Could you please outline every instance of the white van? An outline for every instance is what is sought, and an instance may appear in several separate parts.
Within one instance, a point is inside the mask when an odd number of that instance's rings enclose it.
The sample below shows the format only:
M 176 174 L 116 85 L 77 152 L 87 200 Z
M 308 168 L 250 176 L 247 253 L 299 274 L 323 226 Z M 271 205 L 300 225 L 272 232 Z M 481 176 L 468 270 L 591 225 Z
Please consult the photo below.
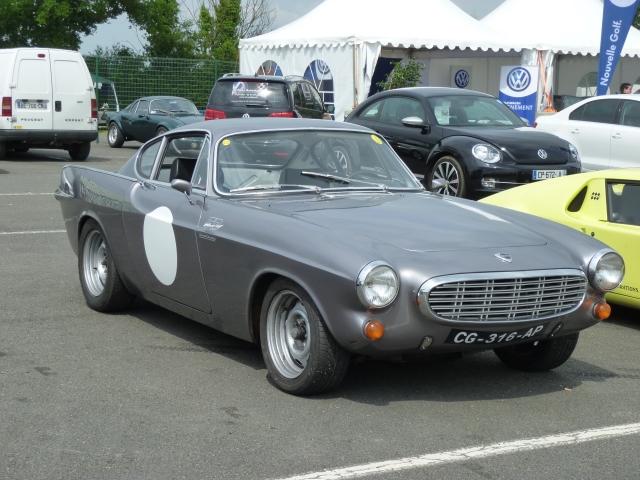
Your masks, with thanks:
M 17 48 L 13 49 L 0 49 L 0 93 L 2 113 L 0 119 L 0 158 L 4 157 L 6 151 L 11 149 L 17 152 L 25 152 L 31 148 L 66 149 L 73 160 L 85 160 L 90 152 L 91 144 L 97 137 L 98 114 L 96 98 L 90 73 L 81 55 L 74 51 L 39 48 Z

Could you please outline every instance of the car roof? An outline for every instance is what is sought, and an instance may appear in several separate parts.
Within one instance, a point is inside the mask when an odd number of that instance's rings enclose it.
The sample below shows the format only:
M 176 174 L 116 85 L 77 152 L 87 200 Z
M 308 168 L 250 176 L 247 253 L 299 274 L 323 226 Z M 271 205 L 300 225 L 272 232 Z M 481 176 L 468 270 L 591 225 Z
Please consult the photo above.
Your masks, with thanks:
M 455 88 L 439 87 L 412 87 L 410 88 L 403 88 L 390 90 L 378 93 L 368 98 L 368 100 L 375 98 L 379 98 L 387 96 L 391 96 L 401 94 L 409 94 L 410 96 L 431 97 L 435 97 L 451 95 L 458 96 L 479 96 L 496 98 L 488 94 L 480 92 Z
M 261 75 L 230 75 L 221 77 L 217 80 L 218 82 L 225 81 L 241 81 L 248 80 L 252 81 L 259 80 L 268 81 L 272 81 L 283 83 L 289 83 L 293 79 L 288 77 L 275 76 Z M 296 80 L 302 79 L 307 80 L 302 77 L 296 77 Z
M 192 130 L 208 130 L 212 135 L 212 139 L 214 143 L 219 139 L 230 134 L 237 134 L 260 131 L 301 130 L 324 130 L 347 131 L 358 131 L 366 133 L 376 133 L 369 129 L 355 124 L 315 119 L 269 118 L 254 118 L 244 119 L 241 118 L 237 119 L 230 119 L 207 121 L 200 122 L 180 127 L 171 132 L 187 131 Z
M 174 99 L 179 100 L 189 100 L 183 97 L 171 96 L 148 96 L 146 97 L 142 97 L 135 100 L 131 103 L 135 103 L 135 101 L 144 100 L 156 100 L 161 99 L 170 100 Z

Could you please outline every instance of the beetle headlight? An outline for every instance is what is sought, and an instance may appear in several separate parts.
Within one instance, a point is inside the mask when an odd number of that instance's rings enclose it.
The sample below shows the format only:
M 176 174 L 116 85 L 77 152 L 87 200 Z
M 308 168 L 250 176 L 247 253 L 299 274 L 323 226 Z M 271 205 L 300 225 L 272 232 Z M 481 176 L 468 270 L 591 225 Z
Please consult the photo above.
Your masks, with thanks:
M 578 152 L 576 148 L 573 144 L 569 143 L 569 150 L 571 154 L 571 155 L 576 161 L 580 161 L 580 158 Z
M 390 266 L 383 262 L 379 261 L 375 261 L 368 264 L 361 270 L 358 276 L 356 284 L 358 297 L 363 304 L 369 308 L 382 308 L 391 304 L 396 298 L 399 288 L 399 281 L 396 273 Z
M 484 144 L 477 144 L 472 148 L 472 152 L 475 158 L 482 161 L 486 163 L 495 163 L 501 160 L 501 152 L 496 148 L 490 145 Z
M 589 264 L 588 269 L 589 281 L 594 288 L 602 292 L 608 292 L 617 288 L 621 283 L 624 277 L 625 271 L 625 266 L 622 257 L 616 252 L 611 249 L 603 249 L 594 255 Z

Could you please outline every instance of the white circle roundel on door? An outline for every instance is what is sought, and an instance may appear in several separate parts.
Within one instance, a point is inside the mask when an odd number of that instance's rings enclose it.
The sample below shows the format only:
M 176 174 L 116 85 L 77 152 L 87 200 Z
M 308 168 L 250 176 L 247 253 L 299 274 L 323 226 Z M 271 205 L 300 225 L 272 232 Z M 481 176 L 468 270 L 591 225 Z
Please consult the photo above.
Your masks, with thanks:
M 154 274 L 161 283 L 165 285 L 171 285 L 175 280 L 177 269 L 177 248 L 175 236 L 172 224 L 173 218 L 171 211 L 166 207 L 160 207 L 145 216 L 143 230 L 144 247 L 148 262 Z

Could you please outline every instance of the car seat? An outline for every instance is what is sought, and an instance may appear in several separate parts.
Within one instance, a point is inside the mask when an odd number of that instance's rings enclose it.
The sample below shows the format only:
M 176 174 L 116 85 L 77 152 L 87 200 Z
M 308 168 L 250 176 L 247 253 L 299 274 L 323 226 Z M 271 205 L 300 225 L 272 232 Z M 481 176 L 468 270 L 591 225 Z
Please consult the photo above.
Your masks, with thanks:
M 409 117 L 415 116 L 414 109 L 411 104 L 407 102 L 408 103 L 401 103 L 396 109 L 395 115 L 397 120 L 396 123 L 401 124 L 403 119 Z
M 169 183 L 175 179 L 180 179 L 191 183 L 191 181 L 197 160 L 196 158 L 176 158 L 173 162 L 171 166 L 169 177 Z

